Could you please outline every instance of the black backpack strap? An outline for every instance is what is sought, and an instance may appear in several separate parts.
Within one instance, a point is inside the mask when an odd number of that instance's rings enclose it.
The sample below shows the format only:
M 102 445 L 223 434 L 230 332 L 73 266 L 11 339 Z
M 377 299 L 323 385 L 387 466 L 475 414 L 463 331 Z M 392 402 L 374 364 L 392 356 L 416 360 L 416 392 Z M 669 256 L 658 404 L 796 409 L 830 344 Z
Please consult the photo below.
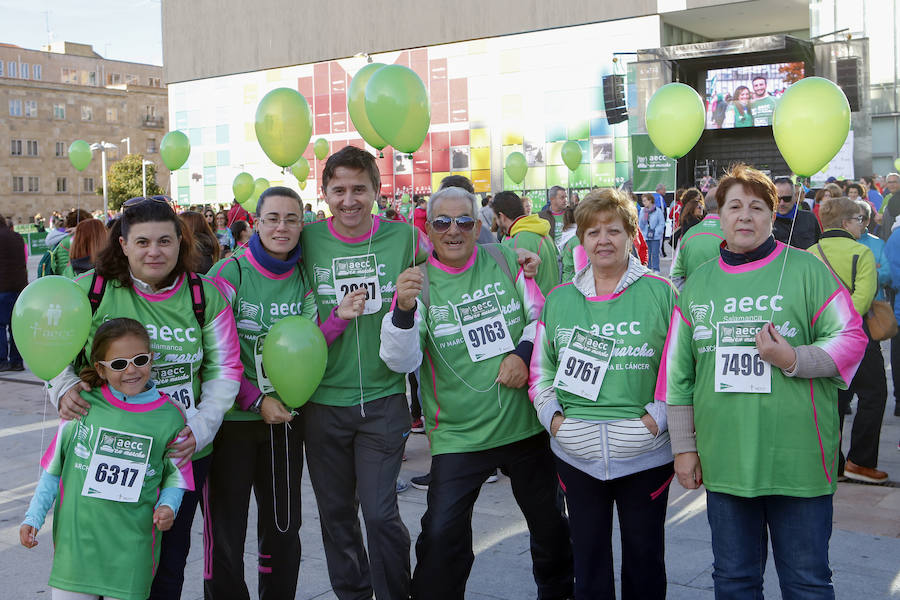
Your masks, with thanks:
M 430 305 L 430 292 L 429 279 L 427 267 L 427 261 L 419 265 L 418 267 L 423 276 L 422 290 L 420 294 L 420 298 L 423 304 L 424 309 L 427 310 Z
M 855 291 L 855 281 L 857 273 L 858 261 L 860 255 L 854 253 L 852 260 L 851 290 L 850 288 L 851 296 Z
M 198 323 L 202 329 L 205 325 L 205 307 L 206 303 L 203 285 L 203 281 L 200 276 L 193 272 L 188 272 L 187 276 L 189 284 L 193 312 Z
M 91 308 L 92 314 L 96 313 L 96 312 L 99 307 L 105 292 L 105 279 L 95 272 L 92 277 L 91 284 L 88 293 L 88 297 Z

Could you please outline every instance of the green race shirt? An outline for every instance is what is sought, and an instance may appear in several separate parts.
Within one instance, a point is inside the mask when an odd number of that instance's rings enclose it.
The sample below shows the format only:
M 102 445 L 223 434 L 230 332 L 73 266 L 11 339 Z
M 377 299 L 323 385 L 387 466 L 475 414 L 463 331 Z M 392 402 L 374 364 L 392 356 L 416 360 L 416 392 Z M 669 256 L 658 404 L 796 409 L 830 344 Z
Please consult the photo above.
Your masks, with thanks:
M 542 236 L 529 231 L 520 231 L 513 236 L 505 239 L 502 244 L 512 249 L 523 248 L 537 254 L 541 260 L 535 280 L 542 294 L 546 295 L 560 282 L 558 264 L 559 257 L 556 245 L 549 236 Z
M 759 99 L 755 99 L 751 101 L 751 109 L 753 117 L 753 126 L 766 126 L 772 124 L 772 118 L 777 102 L 776 98 L 769 96 Z
M 561 283 L 568 283 L 572 281 L 576 273 L 585 267 L 589 262 L 588 258 L 580 241 L 577 236 L 572 236 L 565 244 L 560 252 L 562 267 L 562 272 Z
M 564 226 L 564 213 L 555 213 L 551 212 L 553 219 L 553 230 L 552 232 L 555 244 L 559 250 L 560 244 L 560 240 Z
M 312 291 L 303 274 L 299 264 L 290 271 L 280 276 L 267 270 L 255 259 L 253 249 L 249 249 L 237 258 L 231 257 L 220 261 L 210 270 L 233 310 L 240 347 L 240 354 L 245 377 L 262 392 L 280 400 L 279 396 L 267 378 L 262 363 L 262 350 L 266 335 L 272 326 L 285 317 L 300 315 L 315 321 L 316 307 Z M 224 416 L 225 420 L 256 421 L 261 420 L 261 416 L 252 412 L 243 410 L 235 403 Z
M 547 297 L 537 331 L 531 365 L 530 386 L 542 389 L 552 386 L 566 349 L 569 345 L 576 327 L 612 342 L 612 354 L 596 400 L 588 399 L 556 386 L 556 396 L 567 417 L 589 420 L 610 420 L 639 418 L 646 414 L 645 405 L 652 402 L 671 313 L 675 305 L 676 292 L 669 281 L 648 272 L 619 293 L 588 298 L 571 283 L 560 285 Z
M 768 257 L 737 267 L 727 265 L 720 259 L 703 263 L 686 282 L 673 313 L 666 345 L 666 355 L 657 381 L 656 398 L 672 405 L 693 405 L 697 446 L 703 473 L 703 482 L 709 490 L 741 496 L 781 495 L 807 497 L 830 494 L 836 489 L 836 471 L 839 437 L 836 389 L 848 386 L 861 359 L 867 340 L 847 292 L 815 256 L 780 243 Z M 834 360 L 840 374 L 839 378 L 794 379 L 755 356 L 755 333 L 770 320 L 792 346 L 812 344 L 821 348 Z M 770 392 L 747 390 L 751 384 L 756 390 L 770 386 Z M 783 264 L 786 276 L 777 290 Z
M 55 507 L 53 526 L 54 554 L 49 584 L 58 589 L 129 600 L 143 600 L 148 597 L 158 561 L 162 534 L 153 525 L 153 512 L 161 489 L 168 487 L 194 489 L 189 460 L 180 468 L 166 456 L 167 447 L 186 423 L 181 411 L 165 394 L 150 404 L 131 405 L 119 400 L 104 386 L 81 394 L 92 404 L 89 413 L 79 420 L 61 422 L 56 434 L 42 460 L 42 467 L 50 474 L 60 476 L 60 488 Z M 115 494 L 134 494 L 137 500 L 128 502 L 109 499 L 110 490 Z
M 686 236 L 682 238 L 677 247 L 670 274 L 672 280 L 681 278 L 686 279 L 703 263 L 719 256 L 719 248 L 724 237 L 718 215 L 709 214 L 701 222 L 691 227 Z
M 186 276 L 182 274 L 171 291 L 150 295 L 131 287 L 122 287 L 117 281 L 106 281 L 106 289 L 101 302 L 92 316 L 92 324 L 82 352 L 76 359 L 76 371 L 88 362 L 95 332 L 101 324 L 112 318 L 129 317 L 143 324 L 148 331 L 154 356 L 152 377 L 161 391 L 167 394 L 185 410 L 189 421 L 196 412 L 201 399 L 201 383 L 221 379 L 239 382 L 242 369 L 239 359 L 239 345 L 231 308 L 211 278 L 201 275 L 205 297 L 205 326 L 201 329 L 193 312 L 189 286 Z M 76 279 L 76 283 L 87 293 L 90 287 L 94 271 L 89 271 Z M 212 443 L 203 448 L 197 448 L 194 459 L 208 455 L 212 449 Z
M 304 252 L 304 265 L 307 281 L 313 282 L 316 305 L 320 321 L 324 322 L 338 303 L 338 295 L 364 284 L 371 289 L 370 300 L 376 292 L 381 298 L 376 311 L 359 317 L 349 324 L 346 329 L 330 346 L 325 375 L 310 401 L 330 406 L 349 406 L 405 392 L 405 375 L 393 372 L 379 359 L 376 350 L 380 342 L 381 319 L 389 311 L 395 290 L 395 282 L 402 271 L 424 260 L 430 250 L 430 241 L 410 225 L 397 221 L 388 221 L 375 216 L 372 232 L 356 238 L 346 238 L 335 231 L 332 224 L 333 217 L 310 224 L 304 228 L 301 241 Z M 366 305 L 376 304 L 372 299 Z
M 51 260 L 50 269 L 53 275 L 64 275 L 66 268 L 69 264 L 70 256 L 70 249 L 72 241 L 72 236 L 70 233 L 60 240 L 54 248 L 50 250 L 51 256 Z
M 420 342 L 423 349 L 422 382 L 423 413 L 432 454 L 479 451 L 504 445 L 535 435 L 543 430 L 527 395 L 527 387 L 512 389 L 495 383 L 500 365 L 508 352 L 476 362 L 472 359 L 465 340 L 474 334 L 479 348 L 491 340 L 475 331 L 464 336 L 460 319 L 475 301 L 495 298 L 506 325 L 506 332 L 493 335 L 508 335 L 512 348 L 518 344 L 528 326 L 537 319 L 543 304 L 543 297 L 533 280 L 527 279 L 519 269 L 515 252 L 500 246 L 512 273 L 519 272 L 514 284 L 494 259 L 483 249 L 477 246 L 467 265 L 458 269 L 450 268 L 430 256 L 427 263 L 429 282 L 430 306 L 423 312 L 419 303 L 419 314 L 423 319 L 419 326 Z

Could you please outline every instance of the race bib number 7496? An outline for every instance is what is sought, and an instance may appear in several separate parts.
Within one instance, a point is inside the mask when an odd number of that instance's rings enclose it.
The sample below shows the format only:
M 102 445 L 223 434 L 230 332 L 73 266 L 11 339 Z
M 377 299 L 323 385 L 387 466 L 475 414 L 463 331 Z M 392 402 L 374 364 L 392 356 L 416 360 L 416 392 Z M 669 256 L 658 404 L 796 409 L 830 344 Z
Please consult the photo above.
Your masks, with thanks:
M 738 393 L 771 393 L 771 366 L 760 357 L 756 345 L 755 336 L 767 324 L 762 321 L 750 321 L 746 322 L 726 322 L 717 324 L 716 364 L 714 385 L 717 392 Z

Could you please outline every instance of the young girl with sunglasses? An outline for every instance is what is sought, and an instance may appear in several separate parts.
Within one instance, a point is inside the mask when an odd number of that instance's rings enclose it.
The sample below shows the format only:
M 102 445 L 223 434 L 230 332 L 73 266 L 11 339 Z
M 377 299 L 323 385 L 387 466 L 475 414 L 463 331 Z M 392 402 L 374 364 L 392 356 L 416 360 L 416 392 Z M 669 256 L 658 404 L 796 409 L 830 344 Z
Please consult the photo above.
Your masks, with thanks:
M 179 465 L 168 454 L 168 446 L 181 441 L 177 436 L 186 423 L 183 411 L 150 380 L 152 356 L 148 332 L 138 321 L 121 317 L 103 323 L 95 333 L 90 356 L 91 364 L 80 371 L 80 378 L 91 386 L 91 392 L 81 392 L 91 403 L 91 411 L 79 420 L 61 420 L 57 433 L 40 462 L 44 470 L 20 530 L 20 543 L 30 549 L 38 544 L 36 536 L 55 501 L 53 536 L 55 553 L 49 581 L 53 600 L 87 600 L 101 596 L 109 600 L 146 600 L 159 558 L 160 533 L 171 528 L 185 491 L 194 489 L 191 461 L 184 458 Z

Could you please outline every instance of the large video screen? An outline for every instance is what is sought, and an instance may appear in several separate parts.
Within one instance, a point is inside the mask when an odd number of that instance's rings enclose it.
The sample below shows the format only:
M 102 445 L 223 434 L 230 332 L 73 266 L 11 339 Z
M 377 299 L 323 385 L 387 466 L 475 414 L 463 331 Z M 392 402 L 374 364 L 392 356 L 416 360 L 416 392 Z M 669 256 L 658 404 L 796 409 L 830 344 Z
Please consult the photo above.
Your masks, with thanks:
M 804 62 L 794 62 L 708 70 L 706 81 L 706 104 L 707 108 L 706 129 L 723 129 L 768 126 L 772 124 L 772 117 L 777 100 L 789 86 L 804 77 Z

